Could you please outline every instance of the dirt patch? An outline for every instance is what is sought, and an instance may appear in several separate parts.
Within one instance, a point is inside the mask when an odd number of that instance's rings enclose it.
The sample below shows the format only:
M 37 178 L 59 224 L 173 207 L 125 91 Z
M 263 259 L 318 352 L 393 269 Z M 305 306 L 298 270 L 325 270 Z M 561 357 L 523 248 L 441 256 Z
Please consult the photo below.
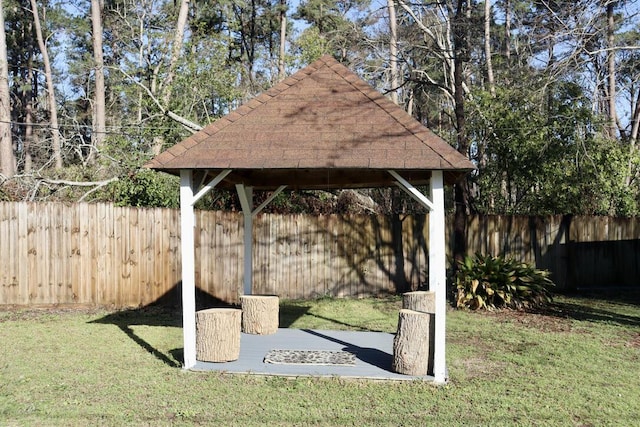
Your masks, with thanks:
M 114 306 L 103 306 L 75 304 L 60 304 L 58 305 L 31 305 L 27 306 L 9 305 L 0 306 L 0 322 L 27 320 L 36 320 L 41 319 L 50 320 L 53 318 L 68 315 L 109 316 L 124 318 L 127 317 L 150 317 L 155 318 L 164 316 L 174 318 L 178 317 L 182 314 L 174 308 L 160 305 L 151 305 L 143 307 L 117 308 Z
M 570 332 L 572 329 L 572 316 L 568 313 L 563 312 L 562 306 L 551 305 L 547 307 L 538 309 L 531 309 L 524 311 L 506 309 L 487 312 L 487 315 L 496 318 L 497 321 L 513 323 L 533 328 L 545 332 Z
M 635 348 L 640 348 L 640 333 L 636 333 L 627 343 L 627 346 Z
M 54 306 L 49 305 L 38 307 L 31 306 L 27 308 L 23 306 L 4 306 L 0 308 L 0 322 L 32 320 L 47 319 L 54 317 L 72 314 L 73 315 L 81 314 L 90 315 L 102 314 L 110 311 L 103 307 L 87 306 Z
M 470 357 L 472 358 L 456 359 L 450 362 L 450 368 L 455 369 L 459 369 L 463 374 L 466 380 L 474 379 L 491 378 L 498 376 L 506 368 L 507 364 L 506 362 L 495 361 L 480 357 Z

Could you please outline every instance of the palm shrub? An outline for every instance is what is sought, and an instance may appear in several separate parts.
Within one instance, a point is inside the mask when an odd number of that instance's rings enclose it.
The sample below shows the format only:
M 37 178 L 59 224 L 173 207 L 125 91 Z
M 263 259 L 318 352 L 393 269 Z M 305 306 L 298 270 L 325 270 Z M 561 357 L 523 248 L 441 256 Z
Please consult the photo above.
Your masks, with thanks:
M 550 289 L 554 284 L 549 278 L 549 272 L 515 260 L 496 256 L 476 254 L 475 257 L 467 257 L 460 262 L 454 280 L 456 291 L 456 304 L 457 308 L 482 309 L 505 308 L 519 309 L 543 305 L 553 301 Z

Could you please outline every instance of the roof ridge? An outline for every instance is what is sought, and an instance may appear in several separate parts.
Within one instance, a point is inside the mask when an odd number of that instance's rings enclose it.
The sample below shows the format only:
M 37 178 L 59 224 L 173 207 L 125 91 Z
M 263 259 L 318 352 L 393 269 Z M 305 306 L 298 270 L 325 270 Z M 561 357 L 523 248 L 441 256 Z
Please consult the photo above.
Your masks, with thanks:
M 326 65 L 331 61 L 340 64 L 331 56 L 326 54 L 289 76 L 278 82 L 273 86 L 259 94 L 226 115 L 221 117 L 206 127 L 217 123 L 223 119 L 227 119 L 231 122 L 235 121 L 235 117 L 234 113 L 238 113 L 243 116 L 258 107 L 266 103 L 288 89 L 294 86 L 311 74 Z M 219 130 L 231 123 L 224 123 Z M 232 120 L 229 120 L 230 116 Z

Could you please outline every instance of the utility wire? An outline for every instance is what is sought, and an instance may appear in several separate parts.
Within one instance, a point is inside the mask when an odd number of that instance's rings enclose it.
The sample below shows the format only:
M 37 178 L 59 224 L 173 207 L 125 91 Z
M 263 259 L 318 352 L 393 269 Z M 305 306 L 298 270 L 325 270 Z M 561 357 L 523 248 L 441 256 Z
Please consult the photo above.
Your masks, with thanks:
M 13 121 L 0 121 L 0 123 L 9 124 L 19 126 L 31 126 L 53 131 L 56 130 L 61 131 L 64 129 L 78 129 L 78 128 L 91 130 L 95 133 L 102 133 L 106 134 L 127 136 L 132 133 L 125 133 L 117 130 L 130 129 L 140 130 L 140 132 L 147 131 L 167 131 L 179 129 L 179 127 L 163 127 L 149 126 L 145 127 L 138 125 L 129 125 L 107 126 L 105 131 L 98 131 L 94 130 L 92 125 L 72 124 L 59 124 L 57 128 L 54 127 L 47 123 L 25 122 Z M 107 129 L 111 127 L 111 130 Z
M 19 126 L 32 126 L 50 130 L 76 129 L 80 128 L 84 129 L 88 129 L 95 133 L 102 133 L 110 135 L 130 136 L 134 132 L 117 131 L 120 130 L 132 129 L 140 131 L 137 133 L 140 134 L 145 131 L 169 131 L 179 129 L 181 127 L 159 127 L 153 126 L 145 127 L 138 125 L 129 125 L 107 126 L 113 130 L 97 131 L 93 130 L 93 126 L 89 125 L 73 124 L 60 124 L 57 129 L 47 123 L 35 123 L 12 121 L 0 121 L 0 123 L 7 123 Z M 529 126 L 507 127 L 500 127 L 490 126 L 493 131 L 537 130 L 541 128 L 539 125 L 533 125 Z M 558 123 L 542 127 L 552 127 L 555 129 L 575 129 L 575 125 L 569 122 L 563 126 Z

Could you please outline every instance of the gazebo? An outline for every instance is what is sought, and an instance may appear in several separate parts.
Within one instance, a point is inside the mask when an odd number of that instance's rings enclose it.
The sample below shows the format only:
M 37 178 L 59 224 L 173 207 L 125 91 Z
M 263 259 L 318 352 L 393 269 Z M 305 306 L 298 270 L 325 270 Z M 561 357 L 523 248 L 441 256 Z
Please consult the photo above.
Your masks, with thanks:
M 215 187 L 237 191 L 244 217 L 244 295 L 252 294 L 252 231 L 253 217 L 284 189 L 345 189 L 399 186 L 429 211 L 429 288 L 436 294 L 434 354 L 434 380 L 443 383 L 446 378 L 445 351 L 446 277 L 444 190 L 445 183 L 451 183 L 475 167 L 468 159 L 329 55 L 322 57 L 208 126 L 155 157 L 145 166 L 180 176 L 183 332 L 184 336 L 184 368 L 189 369 L 196 365 L 194 206 L 197 201 Z M 271 195 L 258 207 L 253 204 L 253 191 L 271 191 Z M 429 185 L 430 195 L 423 194 L 415 187 Z

